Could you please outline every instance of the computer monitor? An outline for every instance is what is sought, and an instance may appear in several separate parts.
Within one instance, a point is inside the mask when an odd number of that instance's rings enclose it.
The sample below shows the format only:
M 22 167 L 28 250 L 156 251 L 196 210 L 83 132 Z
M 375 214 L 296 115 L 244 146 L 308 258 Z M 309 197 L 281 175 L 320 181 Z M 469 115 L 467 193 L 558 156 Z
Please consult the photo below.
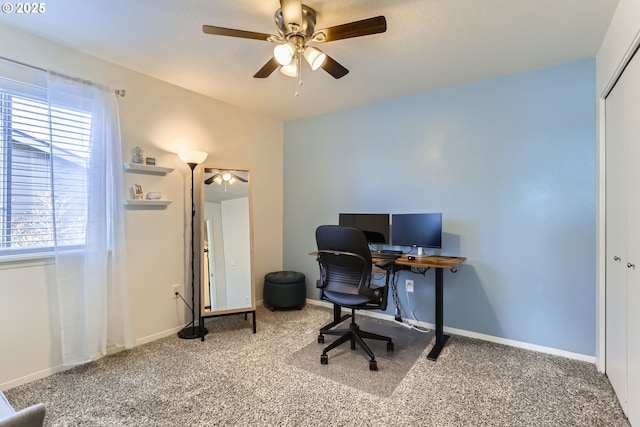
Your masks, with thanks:
M 422 248 L 435 248 L 440 249 L 442 246 L 442 213 L 419 213 L 417 214 L 393 214 L 391 217 L 391 244 L 399 246 L 410 246 L 418 248 L 418 256 L 423 255 Z
M 367 239 L 368 243 L 379 244 L 389 244 L 390 224 L 390 214 L 356 213 L 339 213 L 339 225 L 353 227 L 357 228 L 364 232 Z

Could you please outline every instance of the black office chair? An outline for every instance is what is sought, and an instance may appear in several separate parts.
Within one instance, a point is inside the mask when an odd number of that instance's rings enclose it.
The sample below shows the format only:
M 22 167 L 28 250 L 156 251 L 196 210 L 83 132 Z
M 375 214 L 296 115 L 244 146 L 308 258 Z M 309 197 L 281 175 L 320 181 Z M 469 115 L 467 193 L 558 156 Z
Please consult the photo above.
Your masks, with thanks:
M 317 286 L 321 289 L 321 299 L 328 301 L 338 306 L 351 309 L 351 322 L 348 329 L 329 329 L 330 324 L 320 330 L 318 338 L 319 343 L 324 343 L 324 335 L 339 335 L 340 337 L 324 349 L 321 356 L 321 364 L 328 364 L 328 357 L 327 352 L 349 340 L 353 351 L 357 342 L 370 358 L 369 369 L 377 372 L 377 363 L 373 353 L 363 339 L 371 339 L 387 341 L 387 351 L 394 351 L 392 338 L 361 330 L 356 323 L 355 310 L 368 309 L 378 309 L 385 310 L 387 305 L 388 286 L 389 274 L 383 287 L 372 286 L 371 282 L 372 274 L 372 262 L 371 255 L 367 240 L 363 232 L 357 228 L 331 225 L 318 226 L 316 233 L 316 238 L 318 250 L 318 259 L 320 270 L 320 279 Z M 394 260 L 386 260 L 376 265 L 384 268 Z

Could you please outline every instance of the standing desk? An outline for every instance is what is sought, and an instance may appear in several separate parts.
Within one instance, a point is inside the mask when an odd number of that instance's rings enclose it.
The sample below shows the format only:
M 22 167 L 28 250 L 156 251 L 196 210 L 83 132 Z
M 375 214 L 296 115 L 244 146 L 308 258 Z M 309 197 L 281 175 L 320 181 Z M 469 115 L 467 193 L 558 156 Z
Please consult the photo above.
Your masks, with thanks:
M 435 343 L 428 355 L 428 359 L 436 361 L 438 357 L 449 337 L 450 336 L 444 334 L 443 327 L 443 277 L 444 269 L 449 269 L 455 273 L 458 266 L 466 261 L 466 257 L 456 257 L 432 255 L 428 256 L 418 257 L 414 260 L 409 260 L 407 255 L 403 255 L 389 264 L 382 270 L 387 274 L 394 274 L 400 271 L 406 271 L 415 272 L 423 274 L 430 268 L 435 269 Z M 323 328 L 331 328 L 351 316 L 349 315 L 341 316 L 341 307 L 334 304 L 334 321 Z M 372 253 L 372 260 L 374 263 L 387 260 L 383 258 L 376 258 L 374 253 Z M 309 255 L 317 256 L 317 252 L 309 252 Z
M 435 343 L 428 355 L 428 359 L 435 361 L 439 355 L 449 337 L 443 333 L 443 277 L 444 269 L 449 269 L 454 273 L 457 266 L 466 261 L 466 257 L 430 256 L 418 257 L 414 260 L 409 260 L 407 255 L 403 255 L 397 259 L 387 267 L 388 273 L 393 274 L 399 271 L 414 271 L 417 269 L 419 273 L 423 273 L 431 268 L 435 269 Z M 376 261 L 375 254 L 371 254 L 375 263 Z

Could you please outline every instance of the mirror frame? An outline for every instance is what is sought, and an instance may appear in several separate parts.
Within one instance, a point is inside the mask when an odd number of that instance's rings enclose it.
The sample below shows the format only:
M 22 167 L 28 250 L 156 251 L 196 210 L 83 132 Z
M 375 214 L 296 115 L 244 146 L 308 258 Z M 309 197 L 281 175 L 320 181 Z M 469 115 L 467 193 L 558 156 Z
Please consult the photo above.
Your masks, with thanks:
M 255 291 L 255 271 L 254 248 L 253 213 L 253 196 L 252 173 L 250 169 L 246 168 L 222 167 L 203 163 L 200 167 L 200 172 L 198 182 L 200 187 L 199 192 L 199 212 L 197 224 L 199 228 L 197 234 L 199 237 L 198 247 L 200 295 L 199 294 L 200 317 L 203 318 L 219 316 L 230 314 L 255 312 L 256 308 Z M 250 275 L 251 297 L 250 305 L 243 307 L 227 309 L 205 311 L 205 288 L 204 284 L 205 274 L 205 268 L 202 255 L 204 252 L 204 243 L 206 239 L 204 209 L 206 184 L 203 183 L 206 178 L 205 170 L 210 168 L 237 171 L 247 171 L 249 176 L 248 189 L 249 215 Z

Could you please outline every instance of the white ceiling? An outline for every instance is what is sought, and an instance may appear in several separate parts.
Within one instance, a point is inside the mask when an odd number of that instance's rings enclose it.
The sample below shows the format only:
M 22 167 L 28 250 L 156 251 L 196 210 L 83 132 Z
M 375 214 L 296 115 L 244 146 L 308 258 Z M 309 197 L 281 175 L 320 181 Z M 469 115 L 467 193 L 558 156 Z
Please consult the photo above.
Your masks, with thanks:
M 267 79 L 256 79 L 252 77 L 271 57 L 273 45 L 263 41 L 207 35 L 202 32 L 202 24 L 273 34 L 277 33 L 273 17 L 280 4 L 278 0 L 55 0 L 46 2 L 46 13 L 36 15 L 0 14 L 0 22 L 244 109 L 263 113 L 286 120 L 325 113 L 383 100 L 595 56 L 619 0 L 305 0 L 305 4 L 316 10 L 319 29 L 380 15 L 387 18 L 387 33 L 324 43 L 320 48 L 351 71 L 338 81 L 322 70 L 312 71 L 304 64 L 300 96 L 294 97 L 298 81 L 276 71 Z

